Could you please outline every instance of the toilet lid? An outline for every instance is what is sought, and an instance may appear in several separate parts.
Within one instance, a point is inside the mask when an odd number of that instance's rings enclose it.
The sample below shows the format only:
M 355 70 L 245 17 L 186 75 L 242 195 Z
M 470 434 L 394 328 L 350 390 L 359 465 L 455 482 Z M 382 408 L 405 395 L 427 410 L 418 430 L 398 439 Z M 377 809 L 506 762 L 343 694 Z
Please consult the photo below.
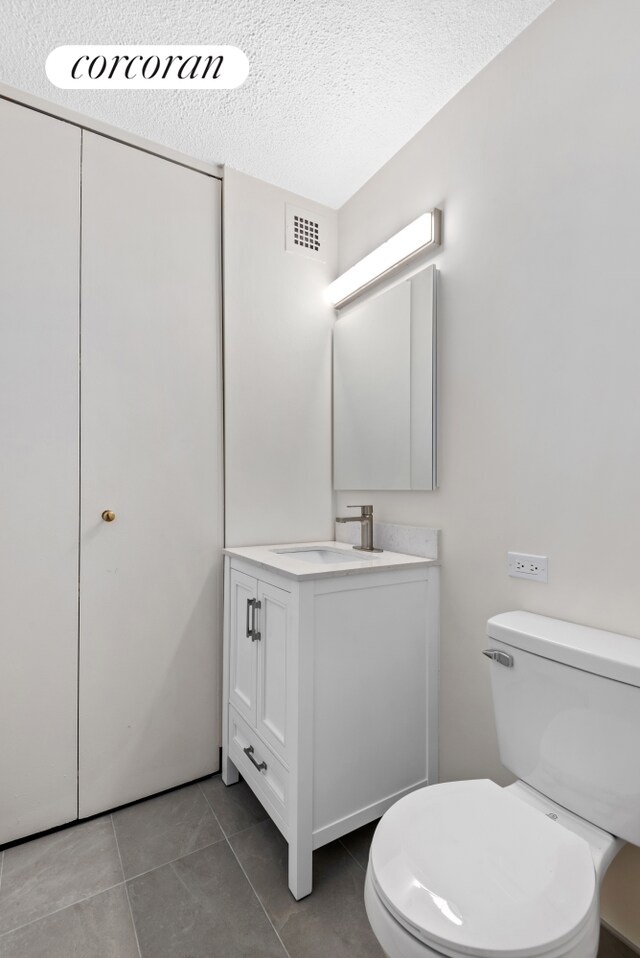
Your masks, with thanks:
M 402 798 L 384 815 L 375 833 L 371 848 L 370 867 L 374 887 L 391 913 L 410 933 L 438 951 L 483 956 L 537 956 L 572 939 L 589 920 L 597 891 L 593 859 L 587 842 L 487 779 L 438 785 L 420 789 Z

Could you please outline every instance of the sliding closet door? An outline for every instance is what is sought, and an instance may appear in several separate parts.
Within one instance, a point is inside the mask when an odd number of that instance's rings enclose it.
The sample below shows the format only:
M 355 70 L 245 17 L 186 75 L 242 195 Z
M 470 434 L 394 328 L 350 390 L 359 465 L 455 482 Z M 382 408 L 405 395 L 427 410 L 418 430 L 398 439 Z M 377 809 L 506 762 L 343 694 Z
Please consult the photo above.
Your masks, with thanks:
M 77 816 L 78 464 L 78 305 L 80 184 L 80 130 L 0 98 L 0 422 L 0 844 L 72 820 Z
M 83 134 L 81 410 L 80 811 L 84 817 L 210 773 L 218 767 L 218 667 L 221 614 L 222 487 L 220 336 L 220 185 L 218 180 L 94 134 Z

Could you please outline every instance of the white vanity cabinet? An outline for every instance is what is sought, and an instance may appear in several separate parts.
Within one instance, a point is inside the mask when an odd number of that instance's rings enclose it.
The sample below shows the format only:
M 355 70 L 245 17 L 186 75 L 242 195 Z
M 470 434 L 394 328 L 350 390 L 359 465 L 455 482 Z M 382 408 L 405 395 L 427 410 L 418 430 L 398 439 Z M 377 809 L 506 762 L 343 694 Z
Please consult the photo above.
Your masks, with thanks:
M 380 816 L 398 798 L 417 787 L 435 782 L 437 774 L 438 610 L 439 570 L 435 561 L 388 553 L 361 559 L 344 543 L 225 549 L 224 697 L 222 777 L 231 786 L 242 775 L 289 843 L 289 887 L 298 900 L 312 891 L 312 850 Z M 318 564 L 301 560 L 294 551 L 320 547 L 336 551 L 336 563 Z

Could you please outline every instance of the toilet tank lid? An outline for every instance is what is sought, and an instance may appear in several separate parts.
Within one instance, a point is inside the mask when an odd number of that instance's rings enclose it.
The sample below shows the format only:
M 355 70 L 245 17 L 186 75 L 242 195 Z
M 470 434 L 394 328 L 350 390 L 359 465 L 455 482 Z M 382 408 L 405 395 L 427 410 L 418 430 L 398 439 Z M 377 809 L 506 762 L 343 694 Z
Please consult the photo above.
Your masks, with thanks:
M 515 611 L 496 615 L 487 621 L 487 636 L 515 648 L 535 654 L 560 663 L 617 681 L 640 687 L 640 639 L 635 638 L 529 612 Z

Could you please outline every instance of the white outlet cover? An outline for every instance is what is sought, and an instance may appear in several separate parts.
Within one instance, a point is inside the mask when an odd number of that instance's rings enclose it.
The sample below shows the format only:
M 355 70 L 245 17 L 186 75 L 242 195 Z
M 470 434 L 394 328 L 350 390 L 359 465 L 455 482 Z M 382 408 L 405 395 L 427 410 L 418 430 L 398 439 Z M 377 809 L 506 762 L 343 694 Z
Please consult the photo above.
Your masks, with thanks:
M 547 583 L 548 581 L 548 557 L 537 555 L 512 552 L 508 552 L 508 572 L 509 576 Z

